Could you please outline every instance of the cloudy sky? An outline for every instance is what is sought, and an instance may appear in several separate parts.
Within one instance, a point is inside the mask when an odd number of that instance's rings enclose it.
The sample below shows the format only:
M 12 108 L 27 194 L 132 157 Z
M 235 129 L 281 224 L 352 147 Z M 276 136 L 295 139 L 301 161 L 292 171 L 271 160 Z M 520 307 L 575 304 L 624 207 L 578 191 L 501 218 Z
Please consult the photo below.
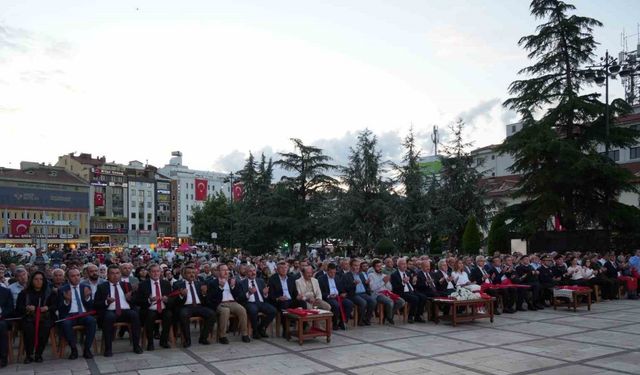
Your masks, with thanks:
M 342 163 L 359 130 L 369 127 L 379 138 L 385 158 L 397 160 L 401 152 L 400 142 L 412 124 L 417 132 L 424 154 L 432 154 L 428 133 L 435 124 L 442 129 L 460 116 L 469 124 L 467 137 L 478 147 L 498 142 L 504 137 L 504 125 L 517 119 L 499 105 L 507 96 L 507 85 L 516 78 L 516 71 L 527 64 L 525 52 L 516 45 L 519 37 L 533 32 L 536 22 L 528 13 L 528 1 L 334 0 L 329 1 L 285 0 L 94 0 L 1 0 L 0 5 L 0 125 L 3 147 L 0 166 L 17 168 L 22 160 L 54 163 L 59 155 L 75 151 L 104 155 L 117 162 L 137 160 L 160 166 L 168 162 L 171 151 L 182 150 L 185 164 L 193 168 L 226 171 L 239 168 L 248 151 L 273 153 L 288 150 L 292 136 L 320 146 Z M 600 19 L 605 26 L 595 32 L 602 49 L 619 52 L 622 29 L 635 34 L 640 7 L 637 0 L 575 0 L 579 13 Z M 614 98 L 623 92 L 616 81 L 611 87 Z

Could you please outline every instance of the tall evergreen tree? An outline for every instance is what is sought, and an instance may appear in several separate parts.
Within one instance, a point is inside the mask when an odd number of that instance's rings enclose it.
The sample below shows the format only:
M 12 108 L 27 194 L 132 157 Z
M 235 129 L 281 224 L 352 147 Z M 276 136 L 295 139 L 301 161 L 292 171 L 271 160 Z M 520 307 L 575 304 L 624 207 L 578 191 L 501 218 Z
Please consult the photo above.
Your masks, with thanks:
M 467 150 L 472 144 L 464 141 L 463 132 L 464 122 L 460 119 L 449 127 L 452 137 L 451 142 L 444 147 L 444 155 L 441 174 L 436 220 L 436 225 L 440 233 L 448 238 L 447 245 L 450 250 L 460 248 L 465 225 L 469 217 L 473 216 L 479 225 L 485 228 L 487 224 L 487 212 L 492 203 L 485 203 L 485 190 L 480 183 L 482 176 L 475 167 L 474 159 Z
M 403 164 L 396 167 L 399 171 L 399 179 L 403 195 L 400 201 L 402 203 L 395 206 L 395 215 L 397 218 L 394 228 L 394 232 L 399 243 L 406 249 L 420 249 L 426 245 L 429 234 L 429 213 L 426 198 L 426 179 L 419 166 L 420 153 L 416 145 L 413 128 L 411 128 L 403 143 L 405 151 L 403 158 Z
M 471 216 L 468 220 L 466 224 L 462 239 L 462 251 L 466 254 L 477 254 L 482 244 L 482 234 L 479 229 L 475 217 Z
M 291 139 L 294 145 L 294 152 L 280 153 L 280 160 L 276 161 L 275 165 L 292 174 L 291 176 L 284 176 L 280 183 L 291 192 L 292 199 L 290 211 L 292 215 L 289 228 L 291 239 L 300 243 L 302 252 L 306 252 L 306 245 L 312 241 L 320 238 L 323 233 L 319 230 L 324 219 L 317 214 L 326 200 L 326 194 L 336 184 L 336 180 L 327 174 L 336 168 L 331 162 L 331 158 L 323 153 L 323 150 L 317 147 L 306 145 L 299 139 Z
M 351 149 L 348 166 L 343 169 L 342 181 L 345 186 L 345 191 L 340 197 L 338 224 L 335 231 L 342 239 L 351 239 L 357 247 L 367 250 L 372 249 L 378 241 L 388 236 L 391 231 L 392 217 L 391 202 L 393 198 L 389 191 L 391 184 L 382 177 L 383 169 L 380 152 L 377 148 L 377 139 L 370 130 L 366 129 L 359 134 L 357 145 Z
M 229 200 L 221 191 L 217 194 L 205 201 L 202 207 L 198 207 L 194 208 L 191 219 L 192 225 L 192 236 L 194 240 L 199 241 L 207 242 L 211 241 L 211 233 L 214 232 L 218 234 L 217 243 L 223 245 L 228 244 L 231 233 L 231 213 Z
M 519 71 L 528 78 L 511 83 L 509 91 L 513 96 L 505 101 L 504 105 L 519 112 L 523 120 L 523 130 L 509 137 L 499 148 L 500 152 L 512 154 L 515 160 L 511 170 L 523 176 L 514 197 L 525 200 L 510 210 L 515 216 L 510 226 L 525 234 L 546 230 L 548 219 L 556 216 L 567 230 L 609 226 L 616 210 L 626 209 L 614 200 L 621 192 L 633 190 L 630 174 L 599 152 L 598 147 L 606 142 L 615 147 L 627 147 L 633 143 L 638 134 L 632 130 L 613 126 L 607 138 L 605 128 L 605 105 L 599 99 L 599 94 L 581 94 L 586 83 L 580 69 L 593 62 L 594 52 L 597 44 L 593 37 L 593 28 L 602 25 L 598 20 L 573 14 L 575 6 L 559 0 L 532 0 L 530 7 L 533 17 L 544 20 L 534 34 L 521 38 L 519 44 L 529 51 L 529 58 L 535 60 L 534 64 Z M 613 118 L 627 112 L 630 108 L 620 100 L 612 102 L 609 123 L 614 124 Z

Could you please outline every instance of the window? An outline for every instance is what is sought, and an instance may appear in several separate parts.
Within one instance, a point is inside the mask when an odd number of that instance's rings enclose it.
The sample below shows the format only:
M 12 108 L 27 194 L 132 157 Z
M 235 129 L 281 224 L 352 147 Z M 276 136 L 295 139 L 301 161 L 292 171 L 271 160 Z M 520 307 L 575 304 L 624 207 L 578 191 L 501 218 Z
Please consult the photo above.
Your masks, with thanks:
M 147 213 L 147 222 L 151 222 L 152 220 L 152 215 L 151 213 Z
M 147 202 L 147 208 L 152 208 L 152 202 L 148 201 L 150 202 Z
M 136 218 L 136 213 L 134 212 L 131 213 L 131 218 L 134 219 Z
M 511 125 L 511 132 L 513 135 L 516 131 L 516 125 Z
M 136 224 L 131 224 L 131 230 L 136 230 Z
M 152 229 L 152 225 L 147 225 L 147 230 L 151 231 Z
M 636 159 L 640 158 L 640 147 L 634 147 L 630 148 L 630 159 Z
M 131 195 L 132 197 L 136 196 L 136 191 L 135 189 L 131 189 Z
M 619 162 L 620 154 L 620 150 L 610 150 L 609 153 L 608 157 L 612 160 L 617 162 L 618 160 Z M 603 152 L 602 155 L 606 155 L 607 154 Z
M 193 201 L 194 197 L 193 194 L 191 194 L 191 198 Z

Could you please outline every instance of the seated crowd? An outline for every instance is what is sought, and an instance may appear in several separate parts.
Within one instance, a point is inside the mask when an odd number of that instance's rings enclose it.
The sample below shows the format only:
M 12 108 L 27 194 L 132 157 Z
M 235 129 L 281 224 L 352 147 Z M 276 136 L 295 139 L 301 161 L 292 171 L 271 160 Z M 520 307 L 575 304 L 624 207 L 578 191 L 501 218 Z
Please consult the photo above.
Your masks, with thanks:
M 81 326 L 84 332 L 83 358 L 93 358 L 91 348 L 98 329 L 102 330 L 103 356 L 111 357 L 113 337 L 128 332 L 134 353 L 142 353 L 141 335 L 147 338 L 146 350 L 153 351 L 155 338 L 163 348 L 170 348 L 170 334 L 180 335 L 183 348 L 191 345 L 191 318 L 198 317 L 201 322 L 198 344 L 209 345 L 212 335 L 221 344 L 230 344 L 227 336 L 232 318 L 243 342 L 269 337 L 266 329 L 287 308 L 321 309 L 333 312 L 333 329 L 344 329 L 352 317 L 360 327 L 371 325 L 375 315 L 386 324 L 393 325 L 395 315 L 406 305 L 409 324 L 425 322 L 424 315 L 428 299 L 448 296 L 459 287 L 483 291 L 496 298 L 494 310 L 496 314 L 543 309 L 550 306 L 554 287 L 561 285 L 578 285 L 600 290 L 603 300 L 619 298 L 619 288 L 623 285 L 629 298 L 637 299 L 640 250 L 633 256 L 572 252 L 564 254 L 505 255 L 456 257 L 450 254 L 442 259 L 427 256 L 325 259 L 311 257 L 301 260 L 278 260 L 274 257 L 238 257 L 224 262 L 210 257 L 186 257 L 180 262 L 175 258 L 153 259 L 136 255 L 114 256 L 97 266 L 79 257 L 52 267 L 47 264 L 0 265 L 0 367 L 8 365 L 9 332 L 19 332 L 24 343 L 24 363 L 41 362 L 52 329 L 71 349 L 70 360 L 79 356 L 74 327 Z M 495 284 L 526 284 L 527 288 L 488 288 Z

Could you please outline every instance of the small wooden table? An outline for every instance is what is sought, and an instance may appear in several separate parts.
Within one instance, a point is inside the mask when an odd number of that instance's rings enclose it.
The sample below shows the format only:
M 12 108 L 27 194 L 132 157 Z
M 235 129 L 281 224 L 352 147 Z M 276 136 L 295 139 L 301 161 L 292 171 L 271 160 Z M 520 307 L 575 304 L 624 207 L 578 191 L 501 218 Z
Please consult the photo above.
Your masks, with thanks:
M 330 312 L 323 312 L 318 314 L 308 315 L 304 316 L 284 311 L 285 325 L 284 323 L 285 336 L 287 340 L 291 339 L 292 332 L 290 330 L 290 323 L 295 321 L 296 327 L 295 334 L 298 338 L 299 344 L 302 345 L 305 339 L 320 337 L 326 337 L 327 343 L 330 343 L 331 339 L 333 314 Z M 304 323 L 311 323 L 311 329 L 305 333 L 304 329 Z M 320 322 L 325 321 L 325 329 L 322 329 L 317 326 L 317 322 Z
M 573 307 L 574 312 L 577 312 L 577 308 L 581 305 L 580 300 L 582 296 L 582 299 L 587 301 L 587 307 L 589 312 L 591 309 L 592 298 L 591 295 L 591 289 L 576 290 L 564 289 L 560 288 L 555 290 L 561 290 L 566 293 L 570 293 L 571 297 L 564 295 L 557 295 L 554 289 L 553 304 L 554 310 L 557 310 L 557 306 L 566 306 L 570 309 Z M 567 299 L 566 303 L 559 298 L 565 298 Z
M 493 301 L 495 301 L 495 296 L 490 299 L 486 298 L 471 300 L 459 300 L 432 298 L 434 306 L 434 321 L 437 325 L 440 320 L 450 320 L 453 326 L 456 326 L 458 322 L 469 321 L 473 321 L 478 319 L 489 318 L 492 324 L 494 320 Z M 449 315 L 444 315 L 440 316 L 440 306 L 449 306 Z M 462 314 L 458 314 L 458 308 L 463 306 L 466 312 Z M 485 308 L 485 313 L 480 313 L 477 309 L 481 306 Z

